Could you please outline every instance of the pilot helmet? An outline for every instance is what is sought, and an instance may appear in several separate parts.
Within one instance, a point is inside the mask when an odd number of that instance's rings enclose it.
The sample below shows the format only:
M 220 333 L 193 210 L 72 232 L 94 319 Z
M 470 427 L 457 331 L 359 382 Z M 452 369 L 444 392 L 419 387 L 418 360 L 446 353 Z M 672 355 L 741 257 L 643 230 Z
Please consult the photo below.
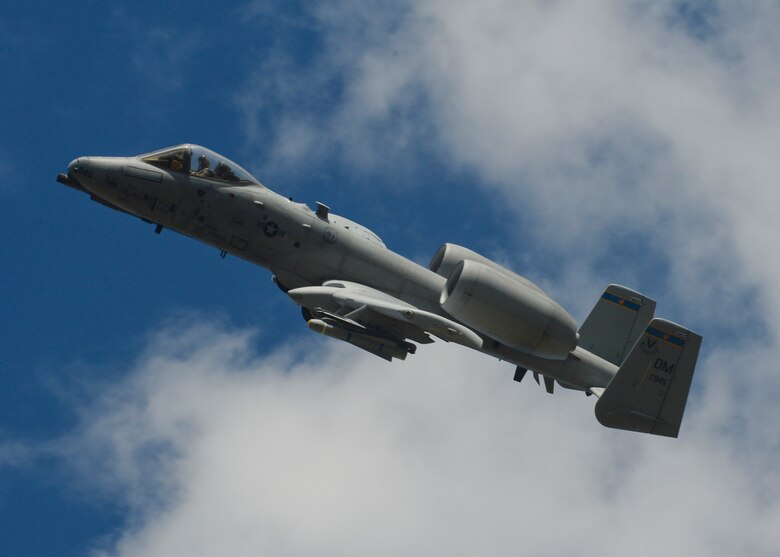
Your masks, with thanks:
M 201 154 L 198 159 L 199 160 L 199 164 L 201 168 L 205 168 L 210 166 L 210 161 L 207 156 L 206 154 Z

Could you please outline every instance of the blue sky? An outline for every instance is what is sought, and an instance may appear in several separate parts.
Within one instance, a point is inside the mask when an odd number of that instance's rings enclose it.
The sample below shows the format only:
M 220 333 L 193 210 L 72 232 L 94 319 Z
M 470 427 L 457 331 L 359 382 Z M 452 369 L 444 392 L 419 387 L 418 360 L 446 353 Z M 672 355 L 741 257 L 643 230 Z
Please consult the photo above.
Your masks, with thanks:
M 612 551 L 598 538 L 572 547 L 555 536 L 564 529 L 590 537 L 617 522 L 626 541 L 645 538 L 625 516 L 657 516 L 667 538 L 645 540 L 648 553 L 711 555 L 713 546 L 768 556 L 778 540 L 771 526 L 780 515 L 780 485 L 770 472 L 780 447 L 774 398 L 780 391 L 774 363 L 780 307 L 775 189 L 780 42 L 774 32 L 780 10 L 768 3 L 745 8 L 731 2 L 517 2 L 337 2 L 316 3 L 268 1 L 188 4 L 31 2 L 0 15 L 1 112 L 2 304 L 6 324 L 0 345 L 0 545 L 11 555 L 258 554 L 361 554 L 393 535 L 383 551 L 439 554 Z M 509 366 L 437 343 L 406 362 L 387 365 L 308 332 L 295 306 L 271 283 L 269 272 L 187 239 L 104 208 L 54 181 L 77 155 L 131 155 L 182 142 L 201 143 L 235 160 L 276 191 L 312 205 L 316 200 L 376 231 L 390 248 L 425 264 L 443 241 L 469 246 L 540 282 L 580 320 L 609 281 L 630 285 L 659 300 L 658 313 L 706 335 L 681 439 L 671 443 L 605 430 L 592 417 L 592 402 L 568 392 L 547 398 L 529 385 L 513 386 Z M 658 474 L 663 486 L 641 479 Z
M 273 63 L 281 51 L 291 73 L 308 72 L 322 41 L 314 21 L 293 2 L 276 2 L 251 17 L 244 3 L 216 5 L 210 2 L 191 3 L 183 17 L 165 16 L 158 3 L 116 3 L 107 9 L 99 2 L 68 4 L 41 2 L 17 7 L 3 16 L 0 58 L 4 67 L 2 163 L 4 171 L 19 171 L 0 188 L 7 212 L 3 222 L 3 258 L 8 262 L 3 280 L 4 315 L 8 316 L 2 346 L 4 369 L 0 399 L 0 433 L 10 442 L 44 441 L 73 429 L 84 392 L 127 372 L 127 363 L 141 350 L 153 325 L 187 312 L 267 331 L 262 347 L 308 332 L 297 310 L 271 283 L 269 272 L 235 259 L 221 260 L 215 250 L 167 233 L 157 237 L 150 226 L 103 208 L 53 181 L 72 159 L 83 154 L 131 155 L 182 142 L 206 144 L 247 166 L 270 187 L 311 204 L 316 200 L 328 201 L 335 211 L 363 222 L 387 237 L 388 243 L 411 257 L 433 252 L 445 240 L 467 242 L 468 230 L 491 228 L 496 206 L 468 207 L 467 200 L 420 187 L 414 205 L 423 207 L 426 201 L 442 208 L 431 223 L 425 210 L 409 214 L 408 198 L 415 185 L 401 184 L 393 192 L 392 177 L 373 173 L 369 181 L 381 184 L 381 196 L 364 185 L 342 165 L 321 160 L 308 167 L 278 168 L 278 176 L 263 174 L 264 118 L 273 119 L 275 98 L 258 118 L 257 140 L 251 143 L 238 99 L 258 65 Z M 80 555 L 127 520 L 122 507 L 105 500 L 96 501 L 73 488 L 60 466 L 44 459 L 33 466 L 5 469 L 0 480 L 0 544 L 16 555 Z M 419 177 L 420 183 L 448 181 L 468 190 L 459 175 L 442 178 L 443 164 L 433 159 Z M 303 90 L 310 111 L 325 112 L 338 94 L 335 87 L 323 95 Z M 445 216 L 465 211 L 470 217 L 467 225 Z

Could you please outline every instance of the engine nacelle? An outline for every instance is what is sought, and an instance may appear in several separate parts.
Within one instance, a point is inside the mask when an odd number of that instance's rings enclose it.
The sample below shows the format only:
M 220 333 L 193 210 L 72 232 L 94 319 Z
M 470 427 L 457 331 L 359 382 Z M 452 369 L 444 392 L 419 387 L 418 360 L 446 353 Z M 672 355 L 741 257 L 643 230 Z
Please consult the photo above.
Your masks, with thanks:
M 521 281 L 515 279 L 510 271 L 499 272 L 493 267 L 478 261 L 466 259 L 457 264 L 450 275 L 441 293 L 440 304 L 447 313 L 464 324 L 516 350 L 548 359 L 565 359 L 578 343 L 576 321 L 558 304 L 537 287 L 525 279 Z
M 450 277 L 453 271 L 458 265 L 462 261 L 466 260 L 478 262 L 521 283 L 530 288 L 544 294 L 544 293 L 536 284 L 489 259 L 467 248 L 455 244 L 445 243 L 439 249 L 433 257 L 427 268 L 445 278 Z

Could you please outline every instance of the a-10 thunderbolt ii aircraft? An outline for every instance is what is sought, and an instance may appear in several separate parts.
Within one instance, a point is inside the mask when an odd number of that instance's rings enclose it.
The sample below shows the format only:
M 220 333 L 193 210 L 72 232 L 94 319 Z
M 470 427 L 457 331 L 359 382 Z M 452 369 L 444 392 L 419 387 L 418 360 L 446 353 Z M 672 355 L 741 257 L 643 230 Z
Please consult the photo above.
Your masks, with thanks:
M 674 437 L 678 435 L 702 337 L 671 322 L 654 317 L 655 301 L 623 286 L 609 285 L 581 326 L 557 303 L 533 282 L 466 248 L 449 243 L 440 247 L 427 269 L 386 248 L 378 236 L 366 228 L 332 212 L 319 201 L 315 210 L 271 191 L 238 165 L 203 147 L 186 144 L 132 157 L 79 157 L 70 163 L 67 174 L 60 174 L 57 181 L 89 195 L 95 201 L 153 224 L 157 233 L 167 228 L 219 248 L 223 257 L 229 253 L 270 269 L 278 286 L 300 305 L 310 330 L 341 340 L 388 360 L 414 354 L 417 344 L 433 343 L 432 336 L 472 348 L 517 365 L 514 378 L 519 382 L 530 369 L 538 383 L 541 376 L 549 393 L 555 384 L 597 396 L 595 411 L 598 421 L 608 427 Z

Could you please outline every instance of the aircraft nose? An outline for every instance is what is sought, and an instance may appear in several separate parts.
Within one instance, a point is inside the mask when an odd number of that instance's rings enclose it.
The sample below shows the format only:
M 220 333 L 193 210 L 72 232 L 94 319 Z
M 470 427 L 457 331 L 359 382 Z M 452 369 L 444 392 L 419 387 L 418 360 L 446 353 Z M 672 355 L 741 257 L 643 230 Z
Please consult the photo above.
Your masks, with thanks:
M 83 165 L 84 157 L 79 157 L 70 162 L 68 166 L 68 174 L 72 176 L 81 173 L 83 169 Z
M 72 179 L 84 186 L 86 181 L 93 177 L 93 172 L 95 169 L 90 157 L 80 157 L 73 160 L 68 166 L 68 176 Z

